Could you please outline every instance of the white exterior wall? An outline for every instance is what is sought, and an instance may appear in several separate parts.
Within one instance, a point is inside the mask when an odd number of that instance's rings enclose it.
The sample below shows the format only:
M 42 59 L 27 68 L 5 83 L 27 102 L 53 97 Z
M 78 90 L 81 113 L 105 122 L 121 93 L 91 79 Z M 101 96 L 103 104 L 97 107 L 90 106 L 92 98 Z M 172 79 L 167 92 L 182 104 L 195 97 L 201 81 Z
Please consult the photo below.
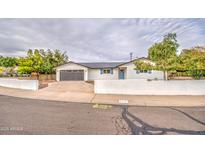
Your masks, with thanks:
M 113 70 L 113 74 L 100 74 L 100 69 L 88 69 L 88 80 L 117 80 L 118 78 L 118 69 L 116 68 L 114 69 Z
M 56 80 L 59 81 L 60 81 L 60 70 L 84 70 L 84 79 L 85 81 L 88 80 L 88 68 L 74 63 L 70 63 L 63 65 L 57 68 L 56 71 Z
M 205 81 L 203 80 L 175 80 L 169 81 L 161 80 L 155 81 L 157 80 L 149 81 L 145 80 L 147 79 L 139 79 L 133 80 L 135 79 L 129 80 L 113 80 L 112 81 L 106 80 L 95 80 L 94 87 L 94 89 L 95 93 L 100 94 L 116 94 L 137 95 L 205 95 Z
M 0 86 L 12 88 L 24 89 L 27 90 L 38 90 L 39 86 L 39 84 L 38 80 L 20 80 L 13 78 L 0 78 Z
M 60 81 L 60 70 L 84 70 L 84 80 L 117 80 L 119 77 L 119 68 L 117 68 L 113 69 L 113 74 L 100 74 L 100 69 L 90 69 L 86 67 L 73 63 L 69 63 L 64 65 L 63 65 L 57 68 L 56 69 L 56 80 L 59 81 Z M 155 78 L 159 79 L 163 79 L 163 72 L 161 71 L 152 71 L 152 73 L 139 73 L 137 74 L 135 69 L 135 65 L 132 63 L 129 63 L 122 65 L 119 67 L 124 67 L 126 68 L 125 73 L 125 79 L 155 79 Z
M 137 75 L 135 68 L 136 66 L 132 63 L 128 63 L 120 66 L 121 67 L 126 67 L 127 69 L 125 71 L 125 79 L 156 79 L 154 78 L 160 79 L 164 79 L 164 76 L 162 71 L 154 71 L 154 70 L 150 73 L 138 73 Z

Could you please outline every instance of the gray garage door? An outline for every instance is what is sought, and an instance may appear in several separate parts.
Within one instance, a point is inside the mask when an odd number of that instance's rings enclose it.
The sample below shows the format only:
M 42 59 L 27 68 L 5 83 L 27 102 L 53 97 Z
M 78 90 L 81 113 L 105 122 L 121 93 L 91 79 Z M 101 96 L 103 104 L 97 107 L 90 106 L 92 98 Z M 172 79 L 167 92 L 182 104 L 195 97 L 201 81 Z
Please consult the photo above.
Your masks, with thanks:
M 60 73 L 60 81 L 73 80 L 84 80 L 84 70 L 61 70 Z

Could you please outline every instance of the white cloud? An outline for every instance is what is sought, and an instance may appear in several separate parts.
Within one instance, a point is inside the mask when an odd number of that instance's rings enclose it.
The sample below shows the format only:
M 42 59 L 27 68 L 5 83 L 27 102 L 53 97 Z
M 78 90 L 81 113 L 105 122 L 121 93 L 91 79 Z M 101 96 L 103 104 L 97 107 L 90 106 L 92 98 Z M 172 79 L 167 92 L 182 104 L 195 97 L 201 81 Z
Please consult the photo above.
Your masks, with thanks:
M 3 55 L 13 56 L 20 55 L 25 55 L 24 51 L 30 48 L 44 48 L 59 49 L 63 51 L 67 51 L 70 58 L 75 61 L 122 61 L 129 60 L 129 53 L 132 52 L 138 57 L 147 55 L 147 50 L 154 42 L 161 41 L 164 35 L 170 32 L 176 32 L 178 36 L 178 40 L 180 44 L 180 49 L 191 47 L 197 45 L 205 45 L 205 32 L 204 27 L 205 23 L 205 19 L 0 19 L 0 54 Z

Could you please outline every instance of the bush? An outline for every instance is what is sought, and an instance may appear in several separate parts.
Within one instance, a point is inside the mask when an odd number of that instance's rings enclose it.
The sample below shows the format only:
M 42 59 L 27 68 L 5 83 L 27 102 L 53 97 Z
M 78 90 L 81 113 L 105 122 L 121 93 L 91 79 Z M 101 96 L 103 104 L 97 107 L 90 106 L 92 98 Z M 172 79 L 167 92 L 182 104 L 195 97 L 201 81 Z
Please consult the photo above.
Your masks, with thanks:
M 205 71 L 203 70 L 191 70 L 187 72 L 189 73 L 188 74 L 195 79 L 199 79 L 203 77 L 205 77 Z

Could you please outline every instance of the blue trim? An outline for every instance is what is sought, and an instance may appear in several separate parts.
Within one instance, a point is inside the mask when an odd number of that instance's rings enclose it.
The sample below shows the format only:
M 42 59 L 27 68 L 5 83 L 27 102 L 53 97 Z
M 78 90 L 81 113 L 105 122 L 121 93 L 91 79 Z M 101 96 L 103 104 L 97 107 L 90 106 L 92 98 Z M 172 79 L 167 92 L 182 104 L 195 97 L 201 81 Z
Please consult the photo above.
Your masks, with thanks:
M 100 74 L 103 74 L 103 69 L 100 69 Z
M 125 74 L 124 70 L 119 70 L 119 79 L 125 79 Z

